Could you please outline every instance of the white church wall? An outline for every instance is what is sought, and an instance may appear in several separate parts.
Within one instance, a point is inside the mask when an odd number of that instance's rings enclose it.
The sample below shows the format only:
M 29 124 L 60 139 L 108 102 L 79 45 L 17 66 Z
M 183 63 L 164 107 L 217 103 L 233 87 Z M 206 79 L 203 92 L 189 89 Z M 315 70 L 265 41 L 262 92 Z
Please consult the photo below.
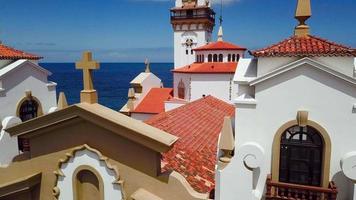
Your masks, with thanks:
M 220 50 L 214 50 L 210 51 L 199 51 L 195 53 L 198 55 L 204 55 L 204 62 L 208 62 L 208 58 L 209 54 L 215 55 L 214 54 L 220 55 L 218 54 L 223 54 L 223 62 L 230 62 L 228 61 L 228 57 L 229 53 L 231 55 L 235 54 L 235 55 L 239 54 L 241 59 L 242 58 L 244 57 L 244 51 L 240 50 L 232 51 L 222 50 L 218 51 Z
M 344 74 L 348 76 L 353 77 L 354 75 L 354 57 L 315 57 L 314 59 L 317 61 L 330 67 L 334 70 Z
M 202 29 L 192 31 L 188 30 L 188 26 L 183 25 L 183 30 L 178 31 L 178 30 L 174 32 L 174 64 L 175 68 L 180 68 L 195 62 L 195 54 L 194 50 L 192 55 L 192 50 L 207 44 L 207 42 L 211 40 L 211 33 L 208 32 Z M 187 48 L 185 44 L 187 39 L 192 39 L 193 41 L 193 46 L 188 48 Z M 193 29 L 193 26 L 189 28 Z M 186 51 L 186 50 L 188 50 L 188 55 Z
M 16 116 L 17 105 L 19 101 L 25 97 L 25 91 L 31 91 L 33 96 L 37 98 L 40 102 L 44 113 L 47 113 L 51 107 L 56 107 L 56 92 L 54 83 L 49 83 L 47 79 L 47 75 L 40 71 L 30 66 L 23 66 L 13 72 L 8 73 L 2 80 L 2 86 L 5 90 L 0 98 L 0 107 L 2 110 L 0 113 L 0 119 L 3 119 L 8 116 Z
M 12 163 L 13 158 L 19 154 L 18 144 L 18 140 L 17 137 L 11 137 L 5 130 L 5 129 L 10 127 L 21 123 L 20 119 L 16 117 L 7 117 L 1 122 L 2 124 L 2 128 L 0 131 L 0 167 L 5 167 Z
M 298 60 L 300 58 L 294 57 L 259 57 L 258 60 L 258 66 L 257 75 L 260 76 L 264 75 L 278 68 L 294 61 Z
M 264 163 L 255 173 L 250 174 L 249 180 L 244 180 L 240 178 L 240 162 L 235 156 L 231 163 L 222 171 L 218 173 L 220 178 L 218 187 L 220 192 L 218 199 L 229 200 L 235 200 L 239 191 L 248 190 L 252 191 L 250 187 L 244 183 L 252 181 L 256 191 L 263 192 L 265 185 L 257 185 L 261 181 L 265 183 L 267 174 L 271 173 L 272 146 L 274 137 L 277 131 L 281 126 L 289 121 L 296 119 L 297 111 L 304 110 L 309 112 L 309 119 L 316 122 L 326 129 L 331 139 L 332 147 L 330 179 L 335 181 L 339 189 L 338 199 L 352 199 L 353 195 L 352 183 L 342 174 L 340 166 L 340 161 L 345 154 L 356 150 L 354 143 L 356 137 L 353 130 L 356 130 L 356 114 L 352 112 L 352 107 L 356 100 L 356 88 L 355 86 L 340 79 L 310 67 L 304 66 L 285 73 L 279 76 L 263 82 L 256 86 L 256 97 L 257 105 L 237 105 L 236 122 L 236 152 L 239 152 L 239 148 L 246 143 L 252 142 L 256 143 L 262 147 L 266 156 Z M 250 197 L 241 197 L 244 199 L 255 199 L 252 194 Z
M 10 60 L 0 60 L 0 69 L 8 65 L 12 62 L 14 61 Z
M 224 101 L 228 103 L 232 103 L 232 95 L 234 94 L 233 87 L 233 74 L 192 74 L 191 77 L 191 101 L 193 101 L 202 98 L 204 94 L 206 96 L 211 95 Z
M 182 81 L 184 83 L 185 87 L 185 98 L 184 100 L 190 101 L 191 95 L 191 87 L 190 82 L 191 84 L 190 78 L 191 80 L 191 74 L 179 73 L 174 73 L 173 76 L 173 81 L 174 93 L 174 97 L 178 97 L 178 86 L 180 81 Z

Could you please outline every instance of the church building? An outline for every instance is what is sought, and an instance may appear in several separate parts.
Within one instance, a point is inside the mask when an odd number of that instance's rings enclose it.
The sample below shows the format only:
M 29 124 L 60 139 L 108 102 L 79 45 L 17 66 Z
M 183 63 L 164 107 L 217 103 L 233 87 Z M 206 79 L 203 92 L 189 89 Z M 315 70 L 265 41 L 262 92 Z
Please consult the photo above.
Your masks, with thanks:
M 15 155 L 17 155 L 19 150 L 22 151 L 27 148 L 28 145 L 26 141 L 19 140 L 15 137 L 11 137 L 3 130 L 11 125 L 20 123 L 43 115 L 48 113 L 52 110 L 55 110 L 57 105 L 56 92 L 56 83 L 47 80 L 52 73 L 42 67 L 37 63 L 42 57 L 21 51 L 10 47 L 0 43 L 0 118 L 0 167 L 9 164 L 11 158 Z M 17 148 L 19 142 L 20 148 Z
M 216 200 L 257 199 L 275 200 L 279 199 L 346 200 L 356 199 L 355 185 L 356 177 L 356 154 L 354 129 L 356 129 L 356 87 L 355 64 L 356 50 L 337 43 L 326 40 L 312 34 L 306 22 L 311 16 L 311 0 L 298 0 L 297 8 L 295 17 L 299 23 L 296 27 L 292 36 L 278 43 L 262 49 L 252 51 L 253 58 L 243 59 L 239 62 L 235 76 L 234 81 L 238 89 L 238 97 L 235 101 L 236 110 L 235 129 L 235 154 L 231 156 L 230 163 L 217 169 L 216 182 Z

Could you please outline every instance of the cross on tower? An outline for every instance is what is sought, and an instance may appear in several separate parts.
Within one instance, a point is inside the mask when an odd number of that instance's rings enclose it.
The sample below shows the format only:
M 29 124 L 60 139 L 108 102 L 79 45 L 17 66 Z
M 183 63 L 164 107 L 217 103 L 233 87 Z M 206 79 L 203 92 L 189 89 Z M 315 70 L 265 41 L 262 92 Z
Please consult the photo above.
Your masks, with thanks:
M 83 53 L 83 55 L 82 60 L 76 63 L 76 69 L 80 69 L 83 70 L 83 84 L 84 88 L 81 92 L 81 102 L 92 103 L 90 104 L 96 103 L 98 102 L 97 97 L 97 91 L 94 89 L 92 77 L 92 71 L 100 68 L 100 64 L 92 59 L 92 53 L 88 51 Z

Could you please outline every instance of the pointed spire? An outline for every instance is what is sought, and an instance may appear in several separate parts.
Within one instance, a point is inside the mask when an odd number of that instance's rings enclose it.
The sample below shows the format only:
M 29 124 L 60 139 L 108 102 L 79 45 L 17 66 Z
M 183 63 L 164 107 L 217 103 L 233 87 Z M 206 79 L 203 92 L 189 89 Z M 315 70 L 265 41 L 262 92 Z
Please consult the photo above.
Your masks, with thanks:
M 220 159 L 221 162 L 225 163 L 229 163 L 231 159 L 231 154 L 235 147 L 235 144 L 234 133 L 231 119 L 230 117 L 226 117 L 224 118 L 223 127 L 221 133 L 219 145 L 219 149 L 223 151 L 223 154 L 221 158 Z
M 221 0 L 221 6 L 220 17 L 219 19 L 220 25 L 218 33 L 218 41 L 223 41 L 223 29 L 222 25 L 223 21 L 223 0 Z
M 308 36 L 310 34 L 310 30 L 309 26 L 305 23 L 312 15 L 311 7 L 311 3 L 310 0 L 298 0 L 295 17 L 299 22 L 299 24 L 295 29 L 295 36 L 302 37 Z
M 60 92 L 58 100 L 57 109 L 57 110 L 61 110 L 67 108 L 68 106 L 67 100 L 64 92 Z
M 146 68 L 145 69 L 145 73 L 150 73 L 151 72 L 150 69 L 150 63 L 148 59 L 146 59 L 145 62 Z
M 218 41 L 223 41 L 223 29 L 222 25 L 220 25 L 218 33 Z

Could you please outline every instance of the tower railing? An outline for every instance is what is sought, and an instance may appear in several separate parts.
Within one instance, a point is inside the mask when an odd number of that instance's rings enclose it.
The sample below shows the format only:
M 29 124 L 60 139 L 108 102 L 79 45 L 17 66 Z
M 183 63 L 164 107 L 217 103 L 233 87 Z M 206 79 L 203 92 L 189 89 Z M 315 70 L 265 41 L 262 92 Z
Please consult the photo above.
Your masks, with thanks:
M 307 186 L 287 183 L 273 182 L 270 175 L 267 180 L 267 185 L 266 200 L 322 200 L 336 200 L 338 192 L 336 186 L 334 182 L 330 182 L 328 188 L 317 187 L 313 186 Z

